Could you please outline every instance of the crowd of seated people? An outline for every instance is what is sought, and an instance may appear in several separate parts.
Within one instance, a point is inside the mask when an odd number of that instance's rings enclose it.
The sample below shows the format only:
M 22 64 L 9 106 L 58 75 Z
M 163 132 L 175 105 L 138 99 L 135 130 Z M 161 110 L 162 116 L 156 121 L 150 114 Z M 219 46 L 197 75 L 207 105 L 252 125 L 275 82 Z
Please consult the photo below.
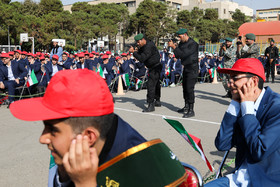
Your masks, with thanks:
M 86 68 L 90 70 L 98 72 L 105 80 L 108 86 L 112 86 L 112 82 L 114 85 L 112 91 L 116 91 L 118 84 L 116 80 L 120 75 L 127 74 L 129 78 L 130 85 L 123 84 L 125 89 L 139 89 L 136 85 L 136 81 L 145 79 L 148 75 L 147 69 L 143 63 L 141 63 L 129 53 L 113 54 L 109 51 L 102 53 L 93 51 L 90 53 L 86 51 L 75 54 L 70 54 L 64 51 L 60 62 L 58 56 L 54 55 L 50 59 L 50 54 L 38 52 L 36 54 L 28 53 L 24 51 L 17 50 L 1 54 L 0 63 L 0 90 L 8 92 L 9 98 L 9 103 L 11 103 L 15 100 L 16 88 L 27 85 L 28 79 L 34 71 L 37 81 L 37 83 L 30 86 L 29 89 L 32 94 L 44 92 L 51 78 L 59 71 L 70 69 L 73 70 Z M 175 87 L 177 83 L 182 75 L 182 67 L 181 60 L 176 58 L 173 53 L 169 53 L 165 48 L 160 54 L 163 67 L 160 78 L 163 86 Z M 198 80 L 200 83 L 207 82 L 212 82 L 213 79 L 212 72 L 214 68 L 223 67 L 224 64 L 223 57 L 219 57 L 215 52 L 214 54 L 205 52 L 199 55 L 199 65 Z M 259 59 L 265 67 L 266 60 L 264 55 L 262 54 Z M 219 79 L 222 75 L 217 74 Z

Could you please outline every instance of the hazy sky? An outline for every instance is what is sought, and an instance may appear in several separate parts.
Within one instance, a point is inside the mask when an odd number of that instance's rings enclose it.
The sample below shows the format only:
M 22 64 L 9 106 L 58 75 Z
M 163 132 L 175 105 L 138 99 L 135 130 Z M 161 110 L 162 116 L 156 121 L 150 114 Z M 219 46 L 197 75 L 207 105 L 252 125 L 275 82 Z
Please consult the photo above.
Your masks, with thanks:
M 244 5 L 249 7 L 253 9 L 255 13 L 255 10 L 259 9 L 276 8 L 280 8 L 280 0 L 233 0 L 231 1 L 236 2 L 240 5 Z M 76 2 L 90 1 L 88 0 L 62 0 L 63 5 L 72 4 Z M 13 1 L 17 1 L 22 2 L 25 0 L 11 0 Z M 41 0 L 34 0 L 38 2 Z M 208 2 L 213 0 L 205 0 L 208 1 Z

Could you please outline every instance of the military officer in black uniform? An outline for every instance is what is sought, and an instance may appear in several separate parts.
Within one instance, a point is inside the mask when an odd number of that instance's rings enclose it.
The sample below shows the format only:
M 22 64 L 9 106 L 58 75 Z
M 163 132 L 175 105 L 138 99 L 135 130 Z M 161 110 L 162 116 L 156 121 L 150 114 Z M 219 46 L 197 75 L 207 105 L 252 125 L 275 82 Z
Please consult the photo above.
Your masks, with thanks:
M 195 100 L 194 91 L 195 84 L 197 80 L 199 67 L 198 66 L 198 43 L 197 43 L 191 38 L 188 35 L 187 29 L 181 29 L 175 33 L 179 36 L 179 38 L 180 42 L 178 46 L 171 40 L 169 41 L 168 45 L 174 49 L 174 53 L 176 58 L 181 59 L 181 62 L 184 67 L 183 72 L 183 93 L 185 102 L 185 106 L 181 109 L 177 111 L 180 113 L 184 113 L 183 118 L 187 118 L 195 116 L 194 109 L 194 104 Z
M 266 58 L 267 56 L 265 71 L 266 69 L 266 82 L 269 82 L 270 73 L 271 73 L 272 83 L 274 83 L 275 75 L 275 64 L 277 60 L 277 59 L 279 56 L 278 52 L 278 48 L 274 45 L 274 41 L 273 38 L 270 42 L 270 46 L 266 48 L 265 53 Z
M 134 37 L 135 41 L 136 41 L 139 48 L 138 50 L 135 50 L 132 46 L 129 50 L 130 53 L 133 53 L 133 56 L 147 67 L 149 72 L 147 86 L 147 97 L 148 107 L 143 110 L 143 112 L 151 112 L 155 110 L 154 106 L 159 107 L 161 106 L 160 98 L 161 94 L 160 78 L 160 74 L 162 69 L 162 66 L 160 62 L 160 55 L 158 50 L 154 43 L 146 38 L 144 34 L 140 33 Z

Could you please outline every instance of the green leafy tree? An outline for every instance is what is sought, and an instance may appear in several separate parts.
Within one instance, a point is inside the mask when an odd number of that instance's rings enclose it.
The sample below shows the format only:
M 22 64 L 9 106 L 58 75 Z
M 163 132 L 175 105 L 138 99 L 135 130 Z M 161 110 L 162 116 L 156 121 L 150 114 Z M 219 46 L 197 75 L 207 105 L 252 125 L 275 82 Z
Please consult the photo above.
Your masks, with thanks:
M 161 26 L 169 20 L 166 19 L 167 9 L 167 4 L 159 2 L 155 2 L 151 0 L 146 0 L 142 1 L 137 9 L 135 14 L 131 16 L 130 30 L 133 32 L 141 32 L 145 33 L 148 38 L 151 39 L 155 39 L 155 41 L 158 41 L 161 36 L 162 38 L 162 34 L 160 32 Z
M 218 20 L 218 11 L 215 9 L 214 9 L 209 8 L 205 10 L 205 15 L 204 13 L 203 19 L 214 21 Z
M 51 12 L 62 12 L 63 10 L 63 5 L 61 1 L 59 0 L 41 0 L 39 4 L 41 10 L 43 14 L 47 14 Z

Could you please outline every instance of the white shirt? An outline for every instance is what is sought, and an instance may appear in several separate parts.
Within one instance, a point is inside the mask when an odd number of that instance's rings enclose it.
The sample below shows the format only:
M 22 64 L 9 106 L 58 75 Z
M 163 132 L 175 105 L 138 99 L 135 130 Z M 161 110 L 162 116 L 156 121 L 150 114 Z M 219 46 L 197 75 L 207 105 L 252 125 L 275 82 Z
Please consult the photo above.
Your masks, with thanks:
M 11 64 L 9 67 L 7 64 L 8 74 L 8 80 L 15 80 L 15 78 L 13 74 Z
M 247 114 L 252 114 L 256 116 L 256 113 L 259 107 L 261 101 L 264 95 L 265 91 L 265 89 L 262 89 L 262 91 L 255 103 L 252 101 L 246 101 L 241 103 L 241 105 L 236 101 L 232 100 L 228 108 L 227 112 L 233 115 L 234 116 L 238 116 L 240 112 L 240 108 L 241 110 L 242 117 L 243 116 Z M 247 168 L 248 167 L 247 162 L 247 160 L 245 160 L 242 164 L 239 169 L 235 171 L 236 172 L 225 176 L 229 179 L 229 181 L 230 187 L 246 187 L 250 186 L 250 179 Z
M 54 65 L 52 64 L 53 69 L 52 76 L 56 75 L 54 74 L 58 72 L 58 68 L 57 65 Z
M 178 61 L 175 62 L 174 60 L 173 69 L 173 70 L 177 70 L 175 68 L 176 66 L 176 62 Z

